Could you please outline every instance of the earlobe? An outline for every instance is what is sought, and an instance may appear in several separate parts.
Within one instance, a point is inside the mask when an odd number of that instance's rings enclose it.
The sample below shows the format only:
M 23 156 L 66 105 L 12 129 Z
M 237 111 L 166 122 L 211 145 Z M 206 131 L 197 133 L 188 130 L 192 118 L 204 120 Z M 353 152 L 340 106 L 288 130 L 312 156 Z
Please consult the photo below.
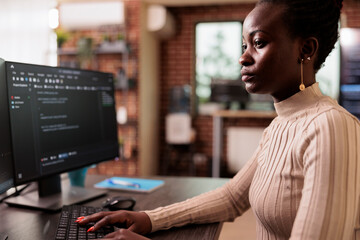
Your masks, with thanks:
M 303 41 L 301 49 L 300 48 L 301 54 L 301 59 L 305 59 L 310 60 L 312 59 L 316 56 L 318 49 L 319 44 L 317 39 L 314 37 L 309 37 Z

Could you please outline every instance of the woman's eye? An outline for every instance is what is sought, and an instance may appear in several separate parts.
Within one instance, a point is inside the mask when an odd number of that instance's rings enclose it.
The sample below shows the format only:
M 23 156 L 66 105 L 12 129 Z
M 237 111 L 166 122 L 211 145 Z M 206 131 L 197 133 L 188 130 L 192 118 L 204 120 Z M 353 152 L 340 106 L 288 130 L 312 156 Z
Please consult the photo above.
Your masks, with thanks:
M 262 48 L 266 46 L 266 42 L 261 40 L 255 40 L 254 42 L 254 46 L 257 48 Z
M 247 48 L 247 45 L 243 44 L 242 47 L 242 52 L 245 52 Z

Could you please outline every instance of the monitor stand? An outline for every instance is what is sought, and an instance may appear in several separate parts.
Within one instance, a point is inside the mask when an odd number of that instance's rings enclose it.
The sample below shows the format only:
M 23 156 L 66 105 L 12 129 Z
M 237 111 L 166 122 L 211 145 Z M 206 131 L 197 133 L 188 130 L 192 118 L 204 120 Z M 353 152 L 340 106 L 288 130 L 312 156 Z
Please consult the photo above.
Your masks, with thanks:
M 61 210 L 63 205 L 81 204 L 87 201 L 106 195 L 107 191 L 106 190 L 94 189 L 80 187 L 70 186 L 70 184 L 61 183 L 60 175 L 57 175 L 38 181 L 38 191 L 27 192 L 15 197 L 10 198 L 5 201 L 9 206 L 16 207 L 26 208 L 38 210 L 54 212 Z

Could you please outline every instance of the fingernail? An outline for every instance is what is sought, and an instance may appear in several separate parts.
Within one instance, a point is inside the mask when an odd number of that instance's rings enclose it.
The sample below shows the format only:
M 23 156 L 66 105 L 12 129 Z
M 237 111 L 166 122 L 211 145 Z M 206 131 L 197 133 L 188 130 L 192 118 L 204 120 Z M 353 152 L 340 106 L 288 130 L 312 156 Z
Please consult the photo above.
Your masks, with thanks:
M 83 217 L 78 217 L 76 221 L 75 222 L 77 223 L 83 220 L 85 218 Z
M 88 232 L 93 231 L 94 227 L 93 225 L 92 227 L 91 227 L 86 231 Z

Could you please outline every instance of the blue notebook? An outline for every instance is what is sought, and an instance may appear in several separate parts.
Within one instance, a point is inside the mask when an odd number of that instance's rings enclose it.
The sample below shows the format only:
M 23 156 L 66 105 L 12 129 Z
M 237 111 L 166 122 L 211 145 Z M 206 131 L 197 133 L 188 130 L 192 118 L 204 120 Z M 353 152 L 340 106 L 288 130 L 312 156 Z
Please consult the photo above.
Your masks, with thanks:
M 110 178 L 95 184 L 94 187 L 99 188 L 115 190 L 133 191 L 136 192 L 151 192 L 165 184 L 163 180 L 147 179 L 133 178 L 117 177 L 113 177 L 111 178 Z

